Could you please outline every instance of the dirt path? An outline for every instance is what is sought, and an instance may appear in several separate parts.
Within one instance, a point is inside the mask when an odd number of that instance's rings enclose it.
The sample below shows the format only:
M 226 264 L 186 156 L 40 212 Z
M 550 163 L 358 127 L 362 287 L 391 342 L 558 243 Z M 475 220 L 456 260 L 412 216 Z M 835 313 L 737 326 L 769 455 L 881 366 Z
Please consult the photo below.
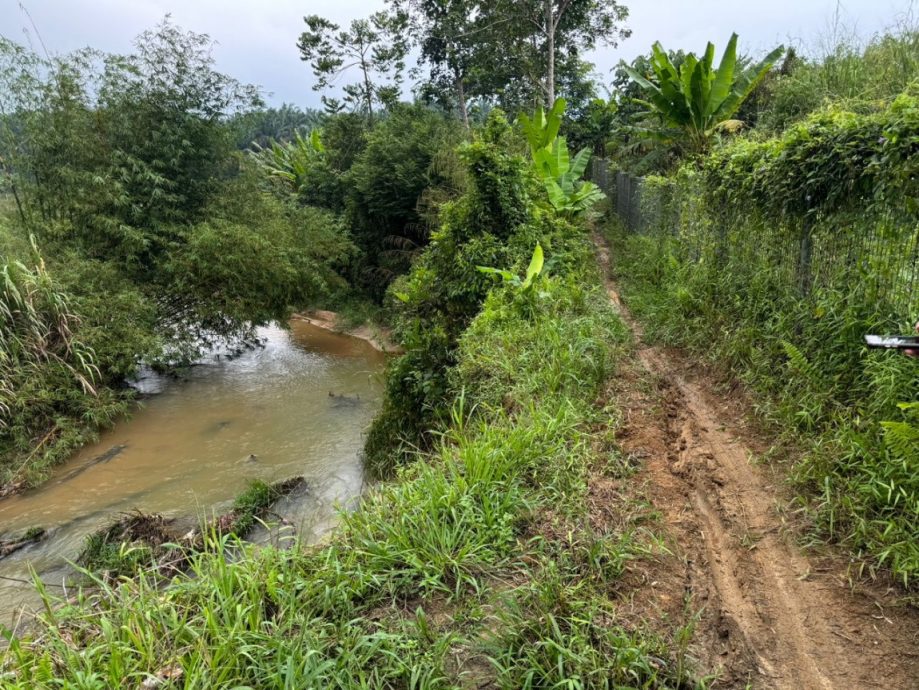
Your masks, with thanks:
M 636 615 L 677 619 L 689 609 L 698 613 L 690 653 L 701 667 L 721 673 L 713 687 L 804 689 L 919 688 L 919 617 L 880 586 L 849 587 L 844 565 L 835 558 L 806 555 L 788 541 L 783 528 L 780 494 L 762 470 L 750 463 L 753 455 L 742 431 L 744 413 L 736 403 L 716 394 L 710 383 L 665 350 L 641 343 L 641 332 L 622 304 L 612 282 L 607 290 L 640 341 L 635 363 L 624 375 L 617 394 L 627 420 L 619 435 L 623 451 L 643 458 L 647 497 L 661 513 L 678 557 L 654 575 L 643 596 L 633 603 Z M 599 242 L 601 261 L 608 274 L 609 260 L 607 248 Z

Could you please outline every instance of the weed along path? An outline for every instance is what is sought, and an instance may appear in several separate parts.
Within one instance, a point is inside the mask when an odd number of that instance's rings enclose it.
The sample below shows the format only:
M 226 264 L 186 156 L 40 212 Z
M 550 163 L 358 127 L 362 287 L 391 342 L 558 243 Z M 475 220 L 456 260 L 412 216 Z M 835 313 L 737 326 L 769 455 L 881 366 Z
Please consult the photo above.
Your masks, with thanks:
M 712 687 L 743 687 L 789 689 L 919 688 L 919 617 L 909 607 L 898 605 L 895 594 L 875 585 L 850 586 L 845 567 L 838 559 L 804 554 L 787 539 L 780 510 L 785 501 L 762 469 L 751 464 L 755 445 L 743 432 L 743 413 L 737 401 L 727 400 L 677 356 L 642 342 L 642 332 L 621 302 L 614 284 L 608 280 L 607 291 L 636 335 L 636 356 L 613 390 L 625 417 L 618 436 L 623 451 L 644 461 L 638 478 L 648 499 L 660 513 L 675 555 L 646 577 L 651 580 L 632 603 L 634 616 L 650 620 L 694 620 L 694 637 L 689 649 L 702 669 L 720 673 Z M 597 239 L 603 269 L 609 274 L 609 248 Z

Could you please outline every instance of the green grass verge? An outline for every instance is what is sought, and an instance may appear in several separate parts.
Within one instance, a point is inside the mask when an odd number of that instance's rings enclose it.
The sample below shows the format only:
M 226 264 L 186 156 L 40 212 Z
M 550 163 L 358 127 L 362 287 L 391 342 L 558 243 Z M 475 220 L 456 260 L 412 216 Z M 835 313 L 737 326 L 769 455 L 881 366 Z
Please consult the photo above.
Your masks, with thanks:
M 618 280 L 629 307 L 644 325 L 647 336 L 654 341 L 686 347 L 747 384 L 756 393 L 755 404 L 760 418 L 783 440 L 802 452 L 799 460 L 788 471 L 799 495 L 797 502 L 817 539 L 831 539 L 847 546 L 863 571 L 887 571 L 914 590 L 919 568 L 919 424 L 904 419 L 896 404 L 919 398 L 919 362 L 895 353 L 868 351 L 861 340 L 865 333 L 895 330 L 887 313 L 877 314 L 873 304 L 858 295 L 858 285 L 822 289 L 803 300 L 785 277 L 770 269 L 767 262 L 741 253 L 724 256 L 721 266 L 693 260 L 674 237 L 631 235 L 615 224 L 609 228 Z
M 622 628 L 616 622 L 616 581 L 631 560 L 656 548 L 656 541 L 643 524 L 605 525 L 589 518 L 586 497 L 588 479 L 598 462 L 590 428 L 603 418 L 594 403 L 627 341 L 626 332 L 597 285 L 551 278 L 545 282 L 537 308 L 522 313 L 512 290 L 496 288 L 460 342 L 459 363 L 450 378 L 458 393 L 451 420 L 433 452 L 402 468 L 395 480 L 370 493 L 358 511 L 345 516 L 330 543 L 305 550 L 250 549 L 244 558 L 226 556 L 230 536 L 212 540 L 205 551 L 191 557 L 189 573 L 163 587 L 151 576 L 123 580 L 66 603 L 47 598 L 48 608 L 29 636 L 12 640 L 2 659 L 0 682 L 5 688 L 98 688 L 140 686 L 199 688 L 440 688 L 463 687 L 537 688 L 655 688 L 692 686 L 662 640 Z

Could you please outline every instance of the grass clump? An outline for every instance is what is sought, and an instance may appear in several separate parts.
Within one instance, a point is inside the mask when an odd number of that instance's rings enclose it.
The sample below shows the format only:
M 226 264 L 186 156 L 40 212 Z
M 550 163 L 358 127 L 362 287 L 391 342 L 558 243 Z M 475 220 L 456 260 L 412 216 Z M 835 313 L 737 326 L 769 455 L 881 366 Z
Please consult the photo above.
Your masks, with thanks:
M 127 410 L 123 398 L 113 391 L 98 389 L 99 374 L 94 351 L 79 336 L 80 319 L 73 311 L 70 297 L 52 277 L 33 241 L 27 262 L 0 258 L 0 459 L 0 485 L 25 485 L 43 476 L 50 465 L 66 456 L 93 434 L 93 428 L 106 424 Z
M 136 511 L 124 515 L 109 526 L 91 534 L 86 538 L 83 550 L 78 559 L 79 564 L 90 572 L 99 574 L 107 578 L 115 578 L 134 575 L 142 570 L 153 568 L 164 544 L 174 539 L 169 529 L 169 520 L 160 515 L 149 515 Z
M 500 615 L 501 625 L 498 632 L 489 640 L 490 659 L 497 674 L 497 687 L 530 689 L 559 687 L 613 689 L 625 687 L 694 687 L 673 681 L 661 656 L 667 656 L 667 649 L 659 642 L 630 633 L 615 625 L 615 610 L 580 586 L 573 586 L 558 569 L 550 565 L 536 580 L 517 592 Z
M 253 480 L 243 492 L 238 495 L 233 504 L 232 510 L 217 520 L 216 528 L 221 532 L 231 533 L 241 537 L 246 536 L 252 529 L 258 520 L 264 516 L 274 503 L 284 496 L 305 486 L 305 480 L 301 477 L 295 477 L 290 479 L 270 484 L 261 480 Z

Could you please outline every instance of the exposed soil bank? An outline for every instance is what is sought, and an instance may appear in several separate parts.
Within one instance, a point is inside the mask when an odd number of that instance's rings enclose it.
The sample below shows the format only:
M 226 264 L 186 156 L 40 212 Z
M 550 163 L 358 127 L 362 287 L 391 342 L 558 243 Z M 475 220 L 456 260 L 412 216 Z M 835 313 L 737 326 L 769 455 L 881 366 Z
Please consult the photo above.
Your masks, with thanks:
M 344 328 L 339 325 L 340 319 L 339 315 L 335 312 L 324 310 L 313 310 L 296 314 L 292 317 L 305 321 L 317 327 L 336 333 L 340 333 L 366 341 L 378 351 L 389 354 L 403 354 L 403 348 L 393 341 L 391 330 L 384 328 L 365 324 L 355 328 Z
M 789 528 L 781 511 L 787 500 L 765 469 L 752 464 L 757 448 L 743 428 L 746 405 L 742 397 L 720 394 L 706 375 L 666 350 L 641 342 L 641 329 L 631 318 L 611 281 L 607 285 L 610 297 L 634 331 L 639 344 L 634 360 L 614 389 L 626 423 L 618 435 L 624 451 L 645 461 L 637 480 L 644 483 L 647 497 L 661 513 L 675 556 L 649 575 L 649 586 L 637 589 L 632 614 L 643 619 L 685 619 L 687 608 L 698 614 L 691 651 L 702 667 L 721 671 L 713 686 L 794 689 L 919 688 L 919 614 L 898 600 L 896 589 L 862 581 L 852 586 L 844 557 L 804 552 L 789 541 Z M 609 250 L 598 240 L 603 268 L 609 270 Z

